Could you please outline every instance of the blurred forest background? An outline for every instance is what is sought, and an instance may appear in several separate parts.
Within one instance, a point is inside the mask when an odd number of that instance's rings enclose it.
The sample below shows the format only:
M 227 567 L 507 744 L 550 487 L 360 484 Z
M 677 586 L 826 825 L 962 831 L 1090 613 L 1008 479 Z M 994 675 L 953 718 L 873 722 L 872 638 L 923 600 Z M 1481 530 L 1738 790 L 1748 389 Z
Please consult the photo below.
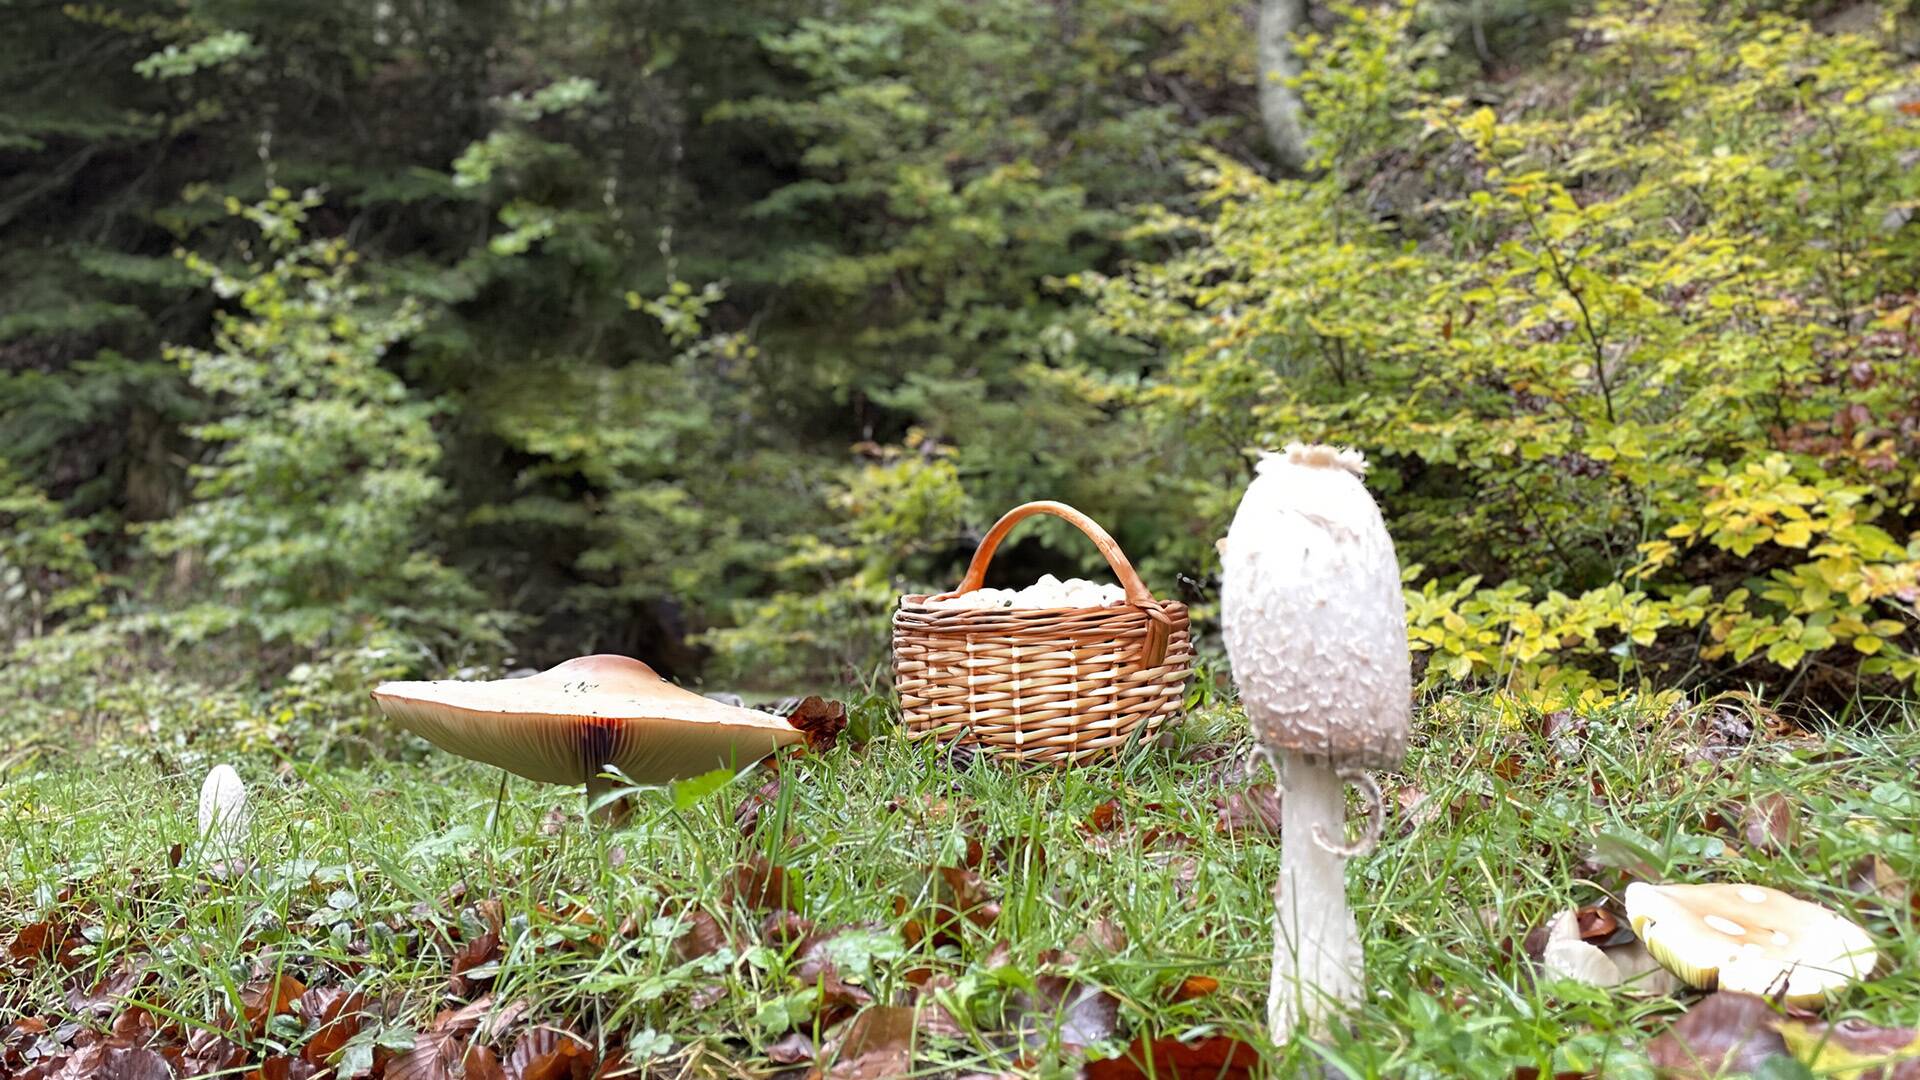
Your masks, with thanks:
M 1774 699 L 1840 712 L 1920 686 L 1920 19 L 1912 5 L 1777 0 L 1583 4 L 1516 0 L 1344 4 L 1225 0 L 540 0 L 134 0 L 0 3 L 0 674 L 14 728 L 64 724 L 166 697 L 270 740 L 391 675 L 623 651 L 679 677 L 744 688 L 879 678 L 896 594 L 951 586 L 984 526 L 1019 500 L 1060 498 L 1109 525 L 1157 591 L 1212 611 L 1217 539 L 1260 448 L 1295 438 L 1348 442 L 1367 451 L 1407 569 L 1411 632 L 1425 685 L 1492 684 L 1529 709 L 1634 691 L 1760 689 Z M 1257 30 L 1290 29 L 1303 142 L 1276 142 L 1273 88 L 1263 115 Z M 1003 561 L 1006 581 L 1100 568 L 1076 533 L 1036 525 Z

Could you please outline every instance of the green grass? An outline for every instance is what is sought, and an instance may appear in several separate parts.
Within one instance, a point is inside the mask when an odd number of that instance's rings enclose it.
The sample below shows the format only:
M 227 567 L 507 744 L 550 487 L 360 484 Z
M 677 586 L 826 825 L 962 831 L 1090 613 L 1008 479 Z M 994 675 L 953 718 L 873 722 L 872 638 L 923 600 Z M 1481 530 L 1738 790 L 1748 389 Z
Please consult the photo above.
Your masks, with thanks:
M 1861 897 L 1849 880 L 1860 859 L 1877 854 L 1904 880 L 1920 879 L 1920 722 L 1910 713 L 1796 740 L 1762 732 L 1746 750 L 1716 762 L 1701 757 L 1702 712 L 1670 718 L 1619 708 L 1585 716 L 1585 734 L 1554 740 L 1467 697 L 1424 709 L 1408 768 L 1385 783 L 1394 803 L 1382 844 L 1350 867 L 1349 890 L 1365 940 L 1374 999 L 1326 1039 L 1276 1052 L 1263 1038 L 1277 836 L 1220 832 L 1215 802 L 1248 784 L 1195 747 L 1247 748 L 1244 721 L 1222 708 L 1189 719 L 1172 745 L 1144 748 L 1126 763 L 1067 771 L 1011 769 L 984 759 L 965 768 L 885 730 L 866 747 L 786 760 L 782 785 L 750 838 L 735 825 L 735 807 L 767 778 L 759 772 L 680 809 L 666 793 L 641 793 L 632 825 L 611 831 L 585 825 L 578 792 L 514 781 L 491 828 L 499 773 L 396 741 L 392 758 L 355 766 L 233 754 L 255 807 L 245 875 L 209 874 L 193 854 L 194 798 L 211 754 L 170 741 L 40 759 L 0 787 L 0 943 L 48 918 L 76 928 L 71 969 L 47 959 L 0 965 L 0 1025 L 21 1016 L 107 1027 L 119 1005 L 76 1010 L 73 997 L 141 957 L 155 973 L 128 993 L 166 1027 L 224 1029 L 258 1058 L 297 1051 L 313 1026 L 283 1015 L 252 1037 L 233 1021 L 246 988 L 284 972 L 313 987 L 356 987 L 381 1006 L 355 1044 L 362 1059 L 378 1039 L 394 1047 L 479 992 L 530 1005 L 517 1025 L 564 1024 L 602 1049 L 660 1053 L 658 1075 L 750 1075 L 777 1070 L 765 1054 L 792 1030 L 824 1044 L 819 983 L 796 977 L 802 947 L 782 942 L 729 886 L 756 856 L 784 867 L 817 934 L 852 926 L 832 949 L 843 981 L 858 981 L 877 1004 L 935 997 L 957 1017 L 959 1035 L 915 1041 L 915 1075 L 1070 1075 L 1085 1058 L 1118 1055 L 1131 1037 L 1225 1035 L 1257 1043 L 1283 1076 L 1312 1063 L 1340 1076 L 1512 1076 L 1517 1066 L 1644 1075 L 1643 1045 L 1683 1007 L 1685 998 L 1637 1000 L 1535 976 L 1519 945 L 1528 929 L 1564 907 L 1616 898 L 1629 869 L 1677 881 L 1749 880 L 1852 912 L 1887 950 L 1881 975 L 1829 1011 L 1909 1024 L 1920 996 L 1920 948 L 1912 909 Z M 953 943 L 908 937 L 938 922 L 939 866 L 962 866 L 972 845 L 997 918 L 951 926 Z M 1739 837 L 1738 805 L 1776 791 L 1793 806 L 1793 834 L 1774 852 Z M 1118 1022 L 1049 1013 L 1049 974 L 1112 994 Z M 499 902 L 501 949 L 457 988 L 449 980 L 454 955 L 487 930 L 485 901 Z M 710 912 L 732 944 L 704 957 L 676 949 L 698 911 Z M 1215 992 L 1176 1003 L 1172 990 L 1191 974 L 1219 979 Z M 1119 824 L 1100 832 L 1089 821 L 1111 799 Z

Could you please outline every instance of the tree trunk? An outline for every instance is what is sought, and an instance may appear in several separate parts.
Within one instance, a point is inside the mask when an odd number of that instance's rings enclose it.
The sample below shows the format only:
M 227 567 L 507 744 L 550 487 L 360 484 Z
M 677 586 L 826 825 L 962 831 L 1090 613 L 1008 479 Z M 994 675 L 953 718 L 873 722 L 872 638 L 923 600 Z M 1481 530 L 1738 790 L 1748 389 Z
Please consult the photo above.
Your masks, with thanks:
M 1315 840 L 1315 830 L 1336 844 L 1344 835 L 1345 785 L 1331 768 L 1290 751 L 1282 756 L 1282 858 L 1280 876 L 1274 890 L 1276 919 L 1272 979 L 1268 1006 L 1271 1035 L 1277 1045 L 1285 1045 L 1296 1033 L 1312 1033 L 1329 1014 L 1361 1002 L 1364 992 L 1363 956 L 1356 925 L 1346 901 L 1345 858 Z
M 1275 155 L 1283 166 L 1295 173 L 1304 172 L 1308 159 L 1302 106 L 1296 91 L 1284 81 L 1298 75 L 1299 65 L 1290 36 L 1305 22 L 1306 0 L 1261 0 L 1256 31 L 1259 102 L 1262 121 Z

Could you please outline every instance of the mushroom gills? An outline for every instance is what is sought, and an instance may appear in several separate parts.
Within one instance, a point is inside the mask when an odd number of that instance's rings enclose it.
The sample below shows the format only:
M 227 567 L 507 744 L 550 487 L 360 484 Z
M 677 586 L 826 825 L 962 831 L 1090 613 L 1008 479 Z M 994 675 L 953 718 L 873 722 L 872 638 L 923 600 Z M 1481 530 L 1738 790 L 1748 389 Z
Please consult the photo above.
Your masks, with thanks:
M 1831 910 L 1767 887 L 1749 884 L 1661 885 L 1634 883 L 1626 890 L 1626 908 L 1632 928 L 1660 963 L 1690 986 L 1780 997 L 1793 1006 L 1822 1003 L 1871 974 L 1879 955 L 1866 931 Z

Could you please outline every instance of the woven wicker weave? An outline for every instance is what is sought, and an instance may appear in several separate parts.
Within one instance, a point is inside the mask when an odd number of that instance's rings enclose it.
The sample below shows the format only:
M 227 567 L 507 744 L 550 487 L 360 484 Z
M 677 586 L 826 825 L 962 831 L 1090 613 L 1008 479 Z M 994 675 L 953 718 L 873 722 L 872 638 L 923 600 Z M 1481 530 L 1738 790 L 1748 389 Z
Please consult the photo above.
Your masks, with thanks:
M 1029 762 L 1080 764 L 1117 752 L 1133 740 L 1150 739 L 1181 710 L 1192 657 L 1188 613 L 1183 603 L 1155 601 L 1111 536 L 1089 518 L 1062 503 L 1033 502 L 1010 511 L 985 535 L 959 588 L 936 597 L 904 595 L 892 621 L 896 684 L 910 737 L 957 741 Z M 1126 602 L 1093 608 L 1021 609 L 972 609 L 930 606 L 928 602 L 980 589 L 996 548 L 1016 524 L 1035 513 L 1061 517 L 1081 529 L 1104 555 L 1126 593 Z

